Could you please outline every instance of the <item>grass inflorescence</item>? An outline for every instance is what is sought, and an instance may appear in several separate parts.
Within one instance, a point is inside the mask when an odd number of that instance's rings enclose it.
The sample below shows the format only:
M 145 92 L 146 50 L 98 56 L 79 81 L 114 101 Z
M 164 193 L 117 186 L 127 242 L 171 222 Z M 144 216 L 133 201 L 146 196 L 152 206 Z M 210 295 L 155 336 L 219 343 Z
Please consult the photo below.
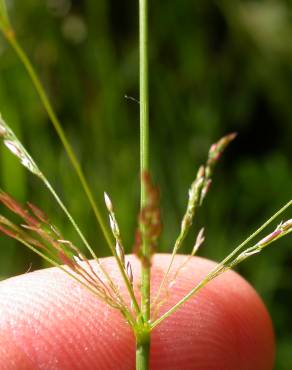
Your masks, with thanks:
M 125 254 L 125 247 L 113 203 L 109 195 L 104 193 L 105 206 L 108 213 L 108 228 L 104 221 L 82 169 L 31 62 L 17 40 L 9 19 L 4 0 L 0 0 L 0 28 L 27 71 L 39 95 L 41 101 L 60 139 L 77 174 L 116 263 L 130 299 L 125 298 L 118 286 L 95 253 L 67 207 L 29 153 L 2 117 L 0 120 L 0 136 L 7 149 L 18 158 L 20 163 L 41 181 L 50 192 L 79 236 L 95 263 L 90 260 L 80 249 L 64 237 L 60 231 L 51 222 L 41 209 L 30 203 L 24 206 L 1 189 L 0 194 L 0 203 L 20 219 L 19 224 L 0 214 L 0 231 L 22 243 L 53 265 L 58 267 L 93 293 L 96 297 L 115 309 L 119 310 L 132 328 L 137 340 L 136 356 L 137 360 L 136 365 L 137 369 L 144 370 L 149 367 L 149 354 L 151 331 L 186 302 L 195 294 L 213 279 L 252 256 L 259 253 L 268 246 L 292 231 L 292 220 L 283 221 L 270 233 L 255 243 L 253 241 L 265 228 L 291 206 L 292 200 L 285 205 L 237 247 L 179 301 L 165 313 L 159 316 L 159 310 L 167 300 L 173 289 L 180 273 L 187 263 L 198 251 L 205 239 L 205 228 L 201 228 L 196 235 L 191 253 L 176 270 L 172 271 L 175 257 L 183 245 L 199 209 L 203 205 L 212 183 L 212 176 L 219 159 L 227 147 L 236 137 L 235 133 L 226 135 L 211 146 L 205 164 L 199 167 L 194 180 L 189 189 L 185 214 L 183 215 L 178 236 L 174 242 L 170 262 L 162 278 L 157 291 L 154 297 L 150 297 L 151 261 L 153 254 L 157 251 L 162 228 L 159 188 L 153 184 L 149 164 L 149 144 L 148 63 L 147 0 L 140 0 L 140 140 L 141 154 L 140 158 L 141 198 L 135 241 L 134 252 L 141 261 L 141 280 L 137 283 L 130 262 Z M 134 286 L 141 288 L 138 293 Z M 141 303 L 137 296 L 141 296 Z

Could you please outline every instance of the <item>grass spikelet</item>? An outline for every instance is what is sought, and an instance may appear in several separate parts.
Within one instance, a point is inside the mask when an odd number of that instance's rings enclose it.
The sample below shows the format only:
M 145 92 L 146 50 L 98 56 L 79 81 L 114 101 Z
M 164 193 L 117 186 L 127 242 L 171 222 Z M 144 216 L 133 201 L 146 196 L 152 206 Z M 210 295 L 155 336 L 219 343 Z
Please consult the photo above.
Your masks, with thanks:
M 153 305 L 157 304 L 160 295 L 165 285 L 169 284 L 168 280 L 168 276 L 171 270 L 175 257 L 182 245 L 192 225 L 198 207 L 201 206 L 206 196 L 211 184 L 211 176 L 213 173 L 215 167 L 222 154 L 229 144 L 231 142 L 235 139 L 236 135 L 234 132 L 223 137 L 217 142 L 213 144 L 210 148 L 207 161 L 205 166 L 201 166 L 198 171 L 196 177 L 189 190 L 187 207 L 181 223 L 180 233 L 176 240 L 173 248 L 172 255 L 169 265 L 163 277 L 154 300 L 153 301 Z M 195 243 L 192 253 L 196 253 L 198 248 Z M 198 236 L 200 236 L 199 232 Z
M 133 274 L 131 264 L 130 262 L 127 262 L 126 268 L 128 279 L 129 277 L 129 280 L 133 286 Z
M 54 261 L 57 266 L 64 264 L 76 275 L 77 279 L 82 280 L 83 284 L 91 289 L 100 299 L 123 312 L 128 311 L 127 307 L 118 290 L 118 287 L 108 284 L 107 278 L 102 270 L 96 271 L 94 270 L 100 266 L 93 268 L 93 266 L 78 248 L 69 241 L 65 239 L 60 232 L 49 220 L 48 216 L 37 207 L 30 203 L 28 204 L 28 208 L 25 208 L 9 195 L 1 191 L 0 194 L 0 202 L 8 209 L 21 218 L 23 223 L 18 226 L 0 214 L 0 230 L 7 235 L 17 240 L 35 247 L 39 249 L 41 254 L 46 253 L 47 257 Z
M 140 313 L 141 313 L 139 305 L 136 298 L 132 283 L 131 275 L 128 274 L 127 266 L 125 263 L 125 258 L 124 247 L 123 245 L 119 227 L 115 214 L 113 204 L 108 194 L 104 191 L 104 202 L 109 214 L 109 220 L 110 228 L 115 239 L 115 247 L 111 247 L 112 254 L 115 258 L 122 277 L 130 296 L 131 300 L 131 306 L 134 310 L 137 316 L 140 317 Z
M 0 115 L 0 135 L 2 138 L 5 145 L 11 153 L 15 155 L 19 159 L 21 164 L 28 169 L 32 173 L 40 178 L 44 177 L 40 170 L 32 158 L 28 153 L 9 126 L 8 126 Z

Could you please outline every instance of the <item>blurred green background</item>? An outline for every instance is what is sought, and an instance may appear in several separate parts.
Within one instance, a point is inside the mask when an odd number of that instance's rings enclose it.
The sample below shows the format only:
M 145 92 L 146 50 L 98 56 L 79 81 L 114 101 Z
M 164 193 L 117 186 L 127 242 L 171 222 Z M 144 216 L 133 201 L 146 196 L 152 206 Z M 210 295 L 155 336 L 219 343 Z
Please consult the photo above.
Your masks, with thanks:
M 207 238 L 200 254 L 216 260 L 221 259 L 291 197 L 292 181 L 292 9 L 290 0 L 242 1 L 173 0 L 168 2 L 150 1 L 150 40 L 151 162 L 154 180 L 161 187 L 164 228 L 160 251 L 169 251 L 179 229 L 180 220 L 185 208 L 188 188 L 196 173 L 198 165 L 204 162 L 210 144 L 227 132 L 237 131 L 240 135 L 227 151 L 217 169 L 211 191 L 196 221 L 192 236 L 185 244 L 185 252 L 191 249 L 196 229 L 205 225 Z M 102 191 L 107 190 L 113 199 L 128 252 L 132 248 L 139 201 L 139 105 L 124 95 L 138 98 L 138 62 L 137 27 L 138 1 L 93 0 L 79 1 L 68 0 L 18 1 L 9 1 L 9 12 L 20 41 L 36 66 L 71 142 L 81 162 L 104 214 Z M 23 141 L 62 197 L 101 256 L 109 254 L 87 202 L 56 135 L 23 68 L 2 37 L 0 43 L 0 109 L 4 117 Z M 278 345 L 276 369 L 292 370 L 292 284 L 291 280 L 292 256 L 291 238 L 287 237 L 241 266 L 240 271 L 256 288 L 266 303 L 273 319 Z M 0 154 L 0 183 L 3 188 L 22 202 L 30 200 L 44 210 L 63 232 L 66 238 L 79 243 L 71 227 L 41 183 L 20 167 L 16 159 L 1 145 Z M 0 235 L 0 275 L 5 278 L 44 266 L 43 262 L 25 248 Z M 283 218 L 291 217 L 289 210 Z

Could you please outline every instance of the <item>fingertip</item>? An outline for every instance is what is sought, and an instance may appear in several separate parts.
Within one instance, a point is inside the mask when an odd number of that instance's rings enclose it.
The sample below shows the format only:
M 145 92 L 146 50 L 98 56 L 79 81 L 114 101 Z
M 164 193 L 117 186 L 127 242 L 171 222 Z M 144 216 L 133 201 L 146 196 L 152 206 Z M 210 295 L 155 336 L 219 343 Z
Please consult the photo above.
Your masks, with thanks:
M 54 268 L 31 273 L 10 279 L 0 284 L 0 296 L 3 303 L 0 319 L 1 334 L 6 338 L 6 345 L 0 349 L 0 369 L 5 362 L 8 370 L 19 370 L 26 360 L 28 369 L 58 369 L 62 370 L 93 369 L 107 370 L 116 369 L 129 369 L 134 360 L 134 338 L 130 329 L 117 311 L 109 307 L 99 300 L 80 285 L 69 278 L 62 272 Z
M 135 366 L 135 345 L 134 336 L 119 312 L 107 306 L 57 269 L 47 269 L 11 279 L 0 283 L 0 326 L 1 330 L 0 349 L 0 368 L 6 370 L 29 370 L 41 368 L 66 370 L 109 369 L 133 370 Z M 209 284 L 176 312 L 157 327 L 153 332 L 151 346 L 151 370 L 272 370 L 274 361 L 274 339 L 271 321 L 262 301 L 252 287 L 235 272 L 227 272 Z M 174 304 L 214 267 L 214 263 L 205 259 L 195 258 L 189 262 L 185 270 L 181 272 L 163 308 L 164 311 Z M 155 255 L 153 262 L 152 288 L 154 292 L 170 259 L 170 255 Z M 138 283 L 139 262 L 132 256 L 130 258 L 134 273 L 134 281 Z M 113 275 L 118 276 L 114 261 L 106 258 L 105 263 Z M 178 256 L 175 263 L 176 267 L 180 265 L 185 257 Z

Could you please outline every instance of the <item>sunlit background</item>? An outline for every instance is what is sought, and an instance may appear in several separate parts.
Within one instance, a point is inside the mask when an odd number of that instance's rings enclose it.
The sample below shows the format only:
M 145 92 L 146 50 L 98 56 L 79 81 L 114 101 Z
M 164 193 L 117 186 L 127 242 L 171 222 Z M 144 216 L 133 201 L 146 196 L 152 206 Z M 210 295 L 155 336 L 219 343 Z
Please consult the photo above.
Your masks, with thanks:
M 150 40 L 151 162 L 153 177 L 161 189 L 164 229 L 160 251 L 169 251 L 178 232 L 187 197 L 188 188 L 195 176 L 199 164 L 204 163 L 209 146 L 225 133 L 236 131 L 240 135 L 227 151 L 217 169 L 211 191 L 197 218 L 192 234 L 185 244 L 185 252 L 191 250 L 195 233 L 202 225 L 206 227 L 207 240 L 200 254 L 216 260 L 221 259 L 287 201 L 291 198 L 292 180 L 292 1 L 239 1 L 175 0 L 164 2 L 151 0 L 150 5 Z M 137 27 L 138 1 L 93 0 L 75 1 L 66 0 L 20 1 L 9 1 L 9 12 L 20 41 L 33 61 L 84 169 L 104 215 L 103 190 L 108 191 L 115 205 L 120 225 L 129 253 L 133 245 L 139 199 L 139 104 L 133 100 L 138 98 L 138 40 Z M 100 256 L 108 255 L 108 250 L 75 174 L 26 74 L 13 52 L 2 37 L 0 43 L 0 111 L 25 144 L 69 207 Z M 256 288 L 268 307 L 274 323 L 278 345 L 276 369 L 292 370 L 292 279 L 292 238 L 286 237 L 240 267 L 240 271 Z M 0 186 L 22 202 L 29 200 L 39 206 L 63 232 L 66 238 L 80 244 L 70 225 L 42 184 L 23 169 L 15 158 L 1 144 L 0 159 Z M 2 279 L 46 266 L 43 262 L 22 246 L 0 235 L 0 273 Z M 283 218 L 292 218 L 288 210 Z

